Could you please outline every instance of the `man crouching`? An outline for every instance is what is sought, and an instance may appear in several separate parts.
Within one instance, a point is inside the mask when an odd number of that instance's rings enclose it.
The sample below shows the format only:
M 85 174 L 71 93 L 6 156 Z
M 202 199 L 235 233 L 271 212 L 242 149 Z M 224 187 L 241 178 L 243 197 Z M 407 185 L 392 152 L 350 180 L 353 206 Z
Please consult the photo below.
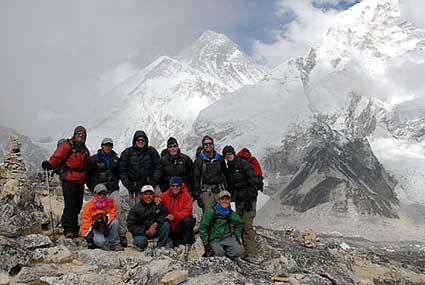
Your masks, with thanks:
M 81 235 L 87 240 L 88 246 L 90 248 L 97 248 L 95 247 L 104 248 L 109 245 L 109 249 L 116 251 L 123 250 L 120 244 L 119 229 L 119 224 L 116 218 L 117 213 L 114 200 L 111 198 L 107 197 L 107 187 L 103 184 L 97 184 L 93 191 L 93 197 L 85 206 L 83 210 L 82 217 Z
M 211 208 L 206 211 L 201 220 L 199 228 L 200 236 L 204 245 L 205 251 L 204 256 L 226 256 L 230 258 L 235 258 L 241 256 L 241 248 L 240 239 L 243 228 L 243 224 L 238 215 L 232 211 L 230 206 L 231 196 L 228 191 L 221 191 L 217 196 L 217 203 Z
M 140 201 L 133 206 L 130 211 L 127 218 L 127 226 L 133 237 L 133 244 L 142 249 L 146 248 L 149 239 L 159 238 L 158 247 L 162 247 L 167 244 L 170 231 L 170 225 L 166 219 L 168 211 L 161 201 L 158 205 L 154 203 L 154 188 L 150 185 L 146 185 L 142 187 L 140 195 Z

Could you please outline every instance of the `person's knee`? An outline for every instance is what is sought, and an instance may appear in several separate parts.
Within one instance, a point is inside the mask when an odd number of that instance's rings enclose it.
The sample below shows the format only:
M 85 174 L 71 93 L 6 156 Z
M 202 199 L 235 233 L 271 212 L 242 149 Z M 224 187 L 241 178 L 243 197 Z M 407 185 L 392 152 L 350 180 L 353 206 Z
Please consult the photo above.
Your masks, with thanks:
M 133 243 L 138 247 L 142 248 L 146 248 L 147 244 L 147 237 L 143 236 L 133 236 Z
M 165 221 L 161 226 L 160 231 L 163 232 L 168 232 L 169 234 L 170 230 L 170 225 L 168 221 Z
M 241 256 L 242 252 L 242 249 L 240 245 L 234 245 L 236 246 L 229 247 L 227 251 L 227 255 L 232 258 Z
M 183 228 L 193 228 L 193 227 L 195 223 L 194 222 L 194 218 L 191 216 L 187 216 L 189 217 L 184 218 L 181 223 Z
M 98 247 L 103 247 L 105 245 L 106 241 L 104 237 L 100 237 L 97 235 L 95 236 L 94 236 L 93 240 L 94 244 Z

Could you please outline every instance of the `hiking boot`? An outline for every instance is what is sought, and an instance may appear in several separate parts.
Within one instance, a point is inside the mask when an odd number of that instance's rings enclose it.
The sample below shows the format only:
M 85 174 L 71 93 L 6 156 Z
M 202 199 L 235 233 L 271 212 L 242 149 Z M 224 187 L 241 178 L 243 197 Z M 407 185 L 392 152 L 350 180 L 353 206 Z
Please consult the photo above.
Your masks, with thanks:
M 93 240 L 91 239 L 92 240 L 87 240 L 87 248 L 90 249 L 95 249 L 96 247 L 96 246 Z
M 183 256 L 185 261 L 188 261 L 189 253 L 192 246 L 191 244 L 185 244 L 184 254 Z
M 69 233 L 65 233 L 64 236 L 66 238 L 71 238 L 71 240 L 74 236 L 74 233 L 72 232 L 67 232 Z
M 124 248 L 128 247 L 128 243 L 127 239 L 125 235 L 120 235 L 120 245 Z
M 112 251 L 122 251 L 125 249 L 120 245 L 122 244 L 117 244 L 113 245 L 110 245 L 109 249 Z
M 247 256 L 242 257 L 243 260 L 250 263 L 255 264 L 260 264 L 265 260 L 261 257 L 259 256 L 245 255 Z

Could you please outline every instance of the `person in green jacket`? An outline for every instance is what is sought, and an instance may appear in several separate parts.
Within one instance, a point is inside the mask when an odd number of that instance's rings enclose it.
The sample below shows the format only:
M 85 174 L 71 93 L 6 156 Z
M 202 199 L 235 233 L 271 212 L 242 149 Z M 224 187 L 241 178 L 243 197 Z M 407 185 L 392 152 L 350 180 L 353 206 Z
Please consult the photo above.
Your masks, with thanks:
M 233 212 L 230 207 L 231 195 L 228 191 L 221 191 L 217 196 L 217 202 L 215 206 L 207 210 L 202 217 L 199 228 L 199 233 L 205 249 L 205 256 L 226 256 L 230 258 L 235 258 L 240 256 L 242 251 L 240 240 L 243 228 L 243 223 L 237 213 Z

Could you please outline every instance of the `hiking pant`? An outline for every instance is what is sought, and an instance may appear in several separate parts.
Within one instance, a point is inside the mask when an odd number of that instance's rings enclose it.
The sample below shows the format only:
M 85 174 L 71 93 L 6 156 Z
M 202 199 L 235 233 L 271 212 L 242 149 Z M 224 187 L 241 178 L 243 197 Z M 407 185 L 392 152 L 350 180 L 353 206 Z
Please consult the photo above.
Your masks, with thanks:
M 172 241 L 174 247 L 177 247 L 182 244 L 192 244 L 195 242 L 195 238 L 194 234 L 193 229 L 195 225 L 195 220 L 193 216 L 189 216 L 185 218 L 179 223 L 179 224 L 181 231 L 182 232 L 175 232 L 171 231 L 170 233 L 170 237 Z
M 94 230 L 93 233 L 94 234 L 93 239 L 94 244 L 98 247 L 103 247 L 107 243 L 110 245 L 117 245 L 120 243 L 119 230 L 119 223 L 116 218 L 106 227 L 104 232 Z
M 146 235 L 140 236 L 133 236 L 133 243 L 138 247 L 143 249 L 146 248 L 147 244 L 148 244 L 148 240 L 159 238 L 158 245 L 158 247 L 163 247 L 167 244 L 169 236 L 170 230 L 170 226 L 168 222 L 166 221 L 160 227 L 155 235 L 151 237 L 147 237 Z
M 240 217 L 244 225 L 242 233 L 242 240 L 245 250 L 246 254 L 249 256 L 257 256 L 256 242 L 255 237 L 256 237 L 256 233 L 253 228 L 253 221 L 256 215 L 256 201 L 253 201 L 252 210 L 247 212 L 244 208 L 244 202 L 236 204 L 236 212 Z
M 203 191 L 201 194 L 201 199 L 204 205 L 203 212 L 204 213 L 210 208 L 211 208 L 215 205 L 216 201 L 216 194 L 211 191 Z
M 127 216 L 130 209 L 130 207 L 128 203 L 124 197 L 122 197 L 119 190 L 114 190 L 109 196 L 114 200 L 117 212 L 117 217 L 119 224 L 119 235 L 124 237 L 127 231 Z
M 226 256 L 230 258 L 234 258 L 240 256 L 242 252 L 242 248 L 235 235 L 230 235 L 232 236 L 227 237 L 220 241 L 211 243 L 211 246 L 214 251 L 214 256 Z
M 136 191 L 136 192 L 129 191 L 129 203 L 128 203 L 130 207 L 134 206 L 140 199 L 140 191 Z
M 61 223 L 64 230 L 64 236 L 68 233 L 79 233 L 78 216 L 82 208 L 83 203 L 84 189 L 84 184 L 79 184 L 72 182 L 62 181 L 62 185 L 64 201 L 64 206 L 63 213 L 61 219 Z

